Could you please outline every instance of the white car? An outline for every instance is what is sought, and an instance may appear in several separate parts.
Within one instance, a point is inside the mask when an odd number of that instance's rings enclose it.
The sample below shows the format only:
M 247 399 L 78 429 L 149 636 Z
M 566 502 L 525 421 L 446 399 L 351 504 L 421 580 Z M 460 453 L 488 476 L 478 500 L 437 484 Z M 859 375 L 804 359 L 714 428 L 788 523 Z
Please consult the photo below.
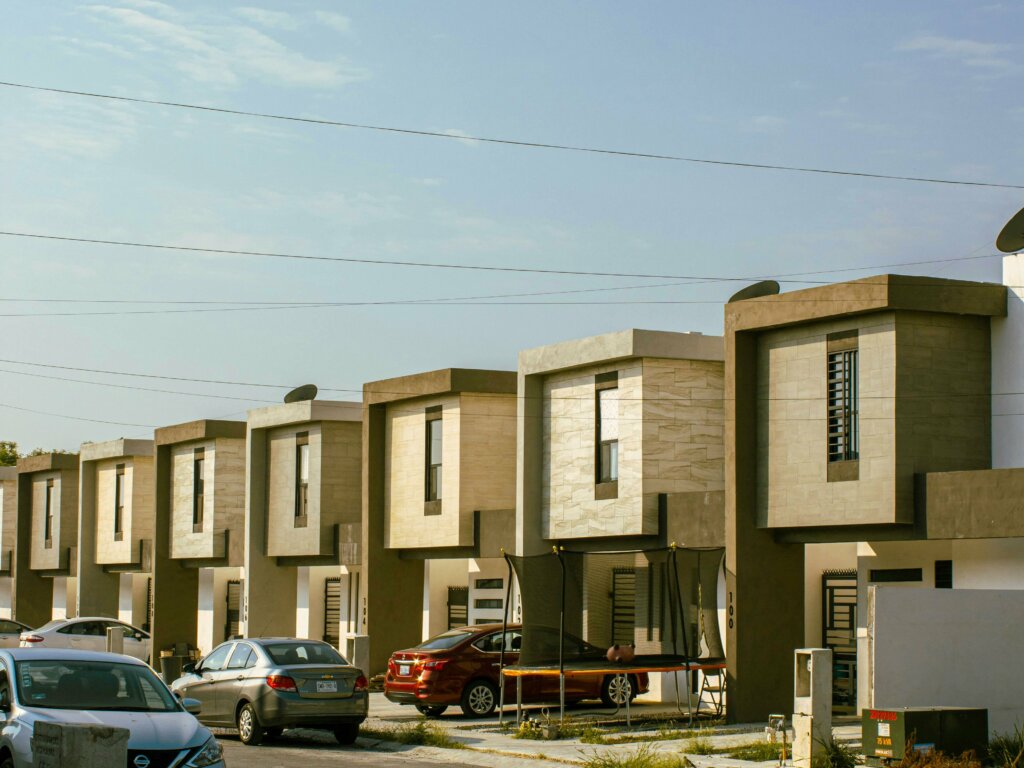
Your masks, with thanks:
M 137 660 L 120 655 L 59 649 L 48 650 L 0 649 L 0 717 L 4 721 L 0 733 L 0 768 L 31 768 L 36 765 L 33 749 L 35 725 L 42 722 L 110 726 L 128 729 L 127 764 L 130 768 L 165 768 L 225 768 L 221 746 L 206 727 L 195 719 L 202 703 L 193 699 L 177 700 L 148 666 Z
M 31 632 L 31 627 L 20 622 L 10 619 L 0 619 L 0 647 L 7 648 L 15 648 L 19 646 L 20 640 L 20 636 L 24 633 Z
M 82 617 L 78 618 L 54 620 L 37 629 L 24 632 L 20 635 L 20 648 L 33 648 L 73 649 L 92 651 L 107 651 L 107 627 L 121 628 L 124 633 L 123 653 L 148 663 L 151 655 L 151 640 L 149 634 L 140 629 L 113 619 L 102 617 Z

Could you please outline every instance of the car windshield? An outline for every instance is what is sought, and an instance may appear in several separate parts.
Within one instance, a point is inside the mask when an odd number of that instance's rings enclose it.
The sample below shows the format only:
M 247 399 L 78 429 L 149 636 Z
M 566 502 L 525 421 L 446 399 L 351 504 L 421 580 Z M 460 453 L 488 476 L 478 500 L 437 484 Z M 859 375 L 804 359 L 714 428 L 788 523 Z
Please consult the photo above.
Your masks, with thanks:
M 179 711 L 179 707 L 173 696 L 149 668 L 143 665 L 125 664 L 114 662 L 48 659 L 44 660 L 24 660 L 16 662 L 16 675 L 19 700 L 25 707 L 57 709 L 163 712 Z
M 333 647 L 324 643 L 314 642 L 291 642 L 283 643 L 264 644 L 264 648 L 276 665 L 283 665 L 323 664 L 344 665 L 348 663 Z
M 472 636 L 472 633 L 464 630 L 451 630 L 442 634 L 432 638 L 415 647 L 418 650 L 445 650 L 450 649 Z

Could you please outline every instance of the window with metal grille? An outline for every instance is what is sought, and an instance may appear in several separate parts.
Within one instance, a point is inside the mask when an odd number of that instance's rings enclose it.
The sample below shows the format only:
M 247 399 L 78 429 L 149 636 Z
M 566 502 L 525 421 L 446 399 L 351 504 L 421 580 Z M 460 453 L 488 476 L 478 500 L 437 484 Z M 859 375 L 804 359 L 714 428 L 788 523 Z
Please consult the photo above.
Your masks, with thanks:
M 618 480 L 619 472 L 619 405 L 618 374 L 614 371 L 596 375 L 595 380 L 596 408 L 596 474 L 595 483 L 600 484 L 613 483 Z
M 126 468 L 125 464 L 116 464 L 115 487 L 114 512 L 114 531 L 115 539 L 120 540 L 123 533 L 123 519 L 125 503 L 126 477 Z
M 427 409 L 426 416 L 426 424 L 425 501 L 439 501 L 442 497 L 442 464 L 443 442 L 443 429 L 442 410 L 440 406 L 435 406 Z
M 205 450 L 201 448 L 195 450 L 193 458 L 193 532 L 201 532 L 203 528 L 205 493 Z
M 296 440 L 295 498 L 294 523 L 296 527 L 303 527 L 307 524 L 308 504 L 310 447 L 308 432 L 297 433 Z
M 52 547 L 52 540 L 54 513 L 53 505 L 54 499 L 54 481 L 50 479 L 46 481 L 45 499 L 44 520 L 44 547 L 48 548 Z
M 858 367 L 858 350 L 856 348 L 828 353 L 827 372 L 828 462 L 857 460 L 859 456 Z

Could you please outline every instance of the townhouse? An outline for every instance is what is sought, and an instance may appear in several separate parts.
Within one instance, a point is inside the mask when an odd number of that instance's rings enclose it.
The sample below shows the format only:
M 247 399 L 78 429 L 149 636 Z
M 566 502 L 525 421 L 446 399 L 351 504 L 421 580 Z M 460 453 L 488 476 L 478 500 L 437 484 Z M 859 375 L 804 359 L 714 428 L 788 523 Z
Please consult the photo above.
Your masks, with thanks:
M 372 674 L 384 671 L 389 654 L 453 626 L 502 621 L 508 573 L 500 551 L 513 545 L 515 524 L 516 380 L 515 372 L 467 369 L 445 369 L 364 384 L 363 416 L 362 601 L 363 622 L 369 641 L 367 668 Z
M 78 489 L 79 483 L 78 454 L 49 453 L 21 458 L 17 465 L 17 529 L 12 568 L 13 593 L 12 600 L 14 618 L 33 626 L 38 626 L 53 619 L 76 615 L 76 575 L 78 536 Z
M 154 441 L 118 439 L 100 443 L 86 443 L 81 446 L 79 456 L 79 494 L 77 569 L 77 616 L 111 616 L 144 629 L 149 629 L 152 550 L 154 539 Z
M 277 635 L 321 639 L 343 649 L 351 657 L 361 653 L 353 641 L 359 631 L 355 624 L 356 584 L 360 561 L 361 514 L 362 404 L 309 399 L 250 411 L 247 418 L 245 541 L 242 634 L 256 636 Z
M 0 467 L 0 618 L 11 618 L 13 614 L 12 594 L 13 590 L 12 567 L 17 531 L 17 468 L 13 466 Z

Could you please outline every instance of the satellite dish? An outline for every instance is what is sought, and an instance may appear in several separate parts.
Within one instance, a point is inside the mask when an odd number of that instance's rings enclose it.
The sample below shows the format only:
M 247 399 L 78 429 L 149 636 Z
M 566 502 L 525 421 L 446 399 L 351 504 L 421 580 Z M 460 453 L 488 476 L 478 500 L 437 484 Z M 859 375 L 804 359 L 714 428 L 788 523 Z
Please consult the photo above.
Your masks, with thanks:
M 773 280 L 764 280 L 746 287 L 732 295 L 728 301 L 730 303 L 766 296 L 777 295 L 780 291 L 779 283 Z
M 1024 209 L 1020 209 L 1005 225 L 996 240 L 996 246 L 999 251 L 1006 253 L 1013 253 L 1024 249 Z
M 314 400 L 318 392 L 317 386 L 313 384 L 307 384 L 298 387 L 292 390 L 284 396 L 284 403 L 291 403 Z

